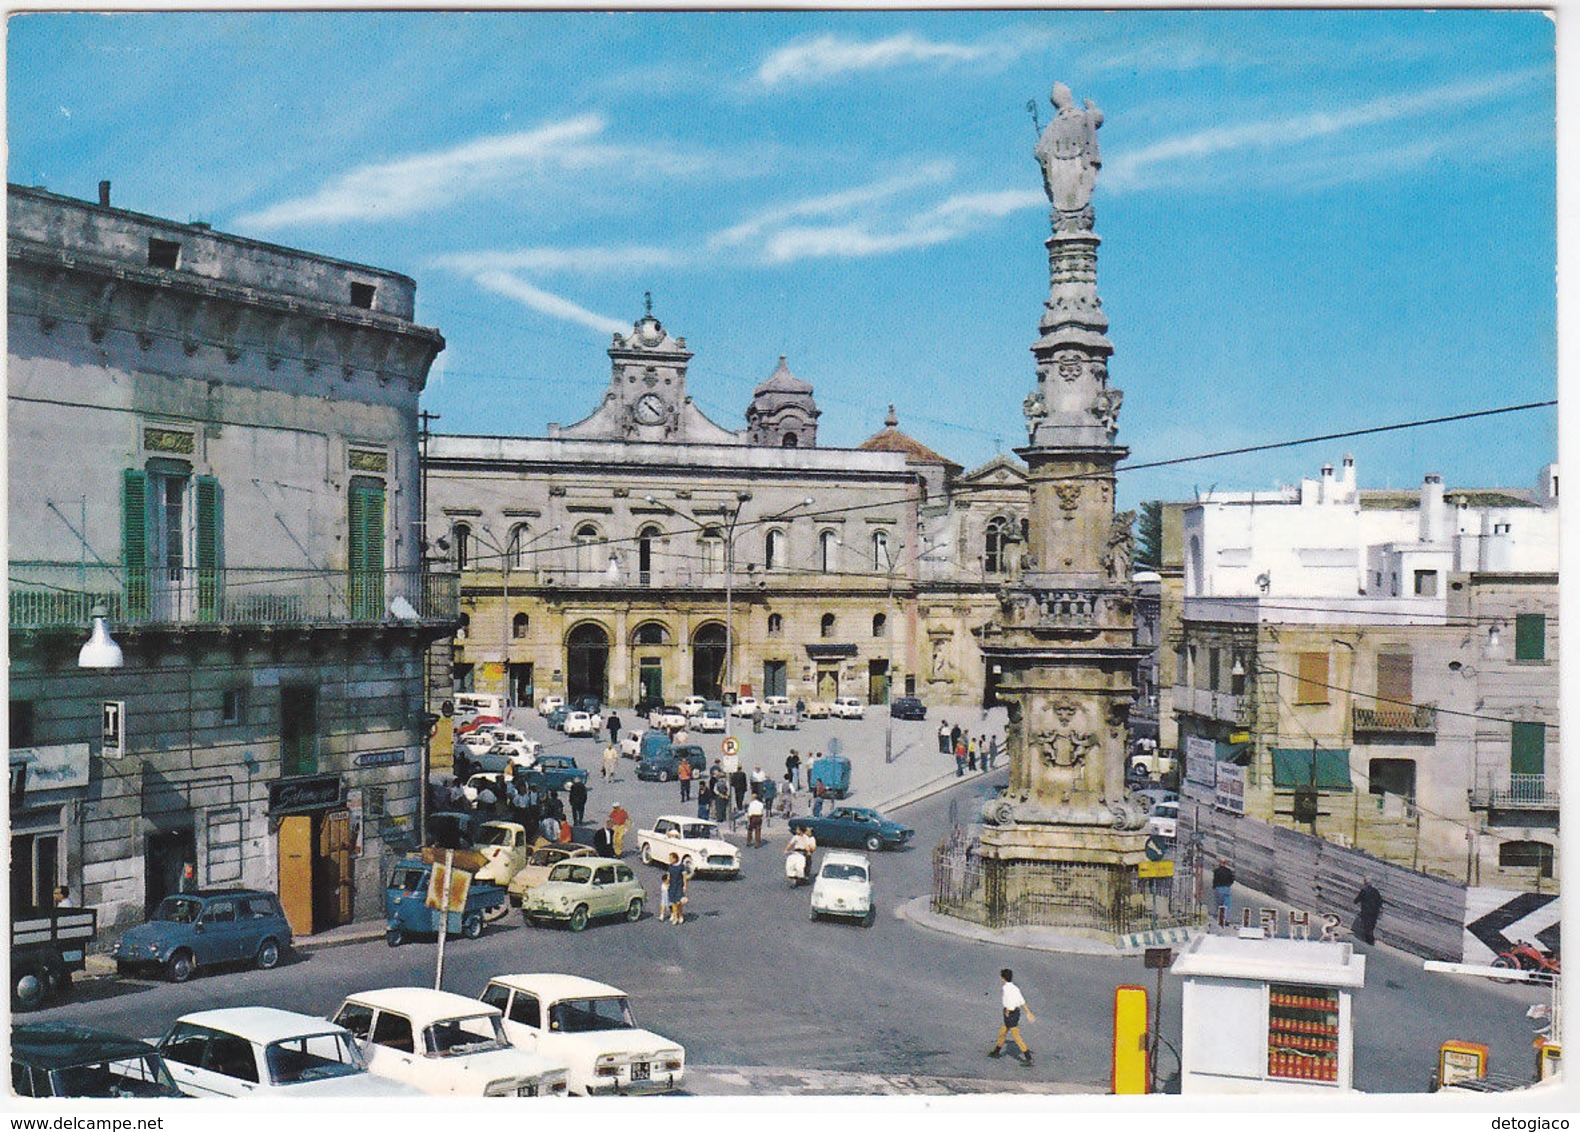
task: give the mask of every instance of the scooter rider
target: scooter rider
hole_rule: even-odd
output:
[[[795,831],[787,843],[785,852],[787,857],[786,868],[787,876],[798,882],[810,875],[812,857],[818,847],[815,838],[808,829],[803,828]],[[801,856],[799,877],[794,871],[795,865],[793,858],[797,853]]]

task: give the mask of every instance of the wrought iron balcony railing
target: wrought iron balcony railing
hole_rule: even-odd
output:
[[[1492,809],[1557,810],[1559,806],[1559,793],[1556,781],[1544,774],[1524,774],[1508,772],[1486,771],[1471,792],[1471,807],[1478,809]]]
[[[1434,703],[1410,705],[1382,705],[1371,707],[1353,706],[1352,711],[1352,727],[1355,732],[1390,733],[1435,733],[1437,729],[1437,709]]]
[[[414,568],[405,570],[331,572],[280,568],[176,569],[128,570],[59,562],[9,562],[9,625],[14,630],[87,626],[93,606],[103,604],[113,625],[248,624],[296,624],[454,619],[459,614],[459,589],[457,575]]]

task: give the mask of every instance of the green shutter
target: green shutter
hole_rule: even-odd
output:
[[[198,615],[201,620],[216,620],[220,616],[221,590],[223,574],[223,491],[216,478],[208,476],[198,476],[196,482],[196,551]]]
[[[149,560],[147,510],[147,474],[140,469],[125,469],[123,473],[122,498],[123,537],[122,552],[126,607],[123,616],[129,620],[145,620],[149,612]]]
[[[1515,620],[1515,660],[1520,661],[1539,661],[1545,659],[1545,614],[1518,614]]]
[[[384,608],[384,556],[385,495],[382,482],[358,477],[352,480],[348,493],[348,515],[349,525],[348,558],[350,593],[350,617],[355,620],[376,620],[382,617]]]
[[[1352,785],[1348,749],[1320,749],[1315,752],[1315,767],[1313,768],[1313,750],[1309,748],[1273,748],[1271,751],[1275,788],[1282,789],[1314,788],[1324,791],[1351,791]]]
[[[1513,722],[1511,726],[1511,753],[1510,768],[1511,774],[1544,775],[1545,751],[1545,724],[1537,722]]]

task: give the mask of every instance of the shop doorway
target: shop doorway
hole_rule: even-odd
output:
[[[59,882],[60,836],[58,832],[14,835],[11,840],[12,853],[10,874],[11,906],[13,913],[32,908],[49,908],[52,904],[54,891]]]
[[[819,665],[816,682],[818,699],[825,702],[831,702],[838,698],[839,692],[839,677],[837,665]]]
[[[782,660],[764,661],[764,681],[763,690],[765,696],[785,696],[787,692],[787,662]]]
[[[512,705],[530,707],[535,703],[534,672],[532,663],[513,663],[509,665],[510,698]]]
[[[642,657],[639,661],[638,683],[639,691],[639,701],[663,701],[663,675],[661,657]]]
[[[294,933],[301,935],[314,934],[349,922],[352,917],[353,892],[352,875],[352,835],[349,812],[343,808],[322,813],[282,816],[278,836],[280,902]]]
[[[572,629],[567,642],[568,699],[583,695],[593,695],[604,701],[607,693],[607,672],[609,653],[609,637],[601,626],[591,623],[584,623]]]
[[[887,704],[889,700],[889,665],[886,659],[868,661],[869,672],[868,701],[871,705]]]
[[[694,635],[692,643],[693,662],[692,693],[716,700],[721,699],[726,651],[726,633],[723,624],[711,623],[699,628]]]
[[[183,872],[188,864],[196,865],[195,832],[190,828],[149,834],[145,849],[145,914],[150,914],[165,897],[182,891]]]

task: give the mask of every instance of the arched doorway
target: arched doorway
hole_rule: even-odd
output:
[[[671,652],[672,636],[663,623],[655,620],[642,622],[631,635],[630,643],[632,660],[636,667],[634,681],[638,703],[651,701],[668,702],[665,698],[665,657]]]
[[[712,699],[720,699],[722,694],[727,640],[725,627],[718,623],[709,623],[698,628],[694,635],[692,645],[693,662],[692,693]]]
[[[608,635],[602,627],[594,623],[584,623],[572,629],[567,640],[567,689],[569,698],[587,694],[597,695],[601,700],[607,696],[607,674],[610,644]]]

